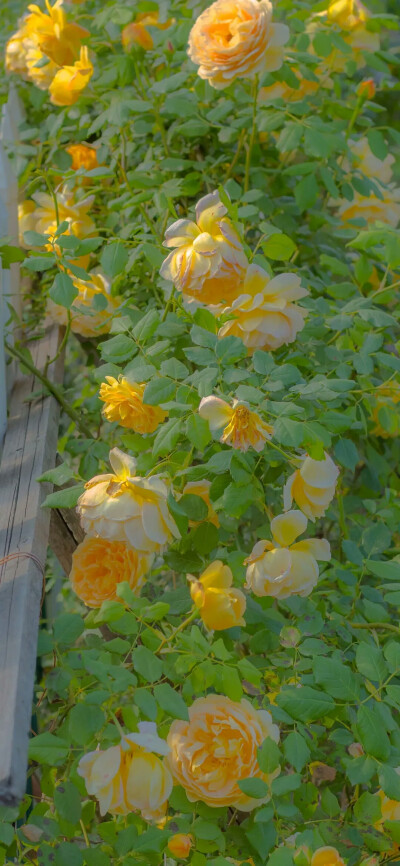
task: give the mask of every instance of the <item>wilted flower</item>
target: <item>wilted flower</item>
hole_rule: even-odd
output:
[[[232,588],[233,576],[230,568],[218,559],[209,565],[199,578],[189,576],[191,597],[199,611],[201,618],[208,629],[221,630],[244,624],[243,616],[246,606],[246,598],[240,590]]]
[[[168,510],[167,504],[168,488],[160,476],[155,475],[147,477],[136,476],[136,460],[114,447],[110,452],[110,462],[115,474],[108,474],[96,476],[86,483],[84,492],[78,500],[77,509],[83,527],[87,534],[130,543],[136,550],[144,552],[157,552],[163,549],[172,539],[180,537],[178,529]]]
[[[327,846],[317,849],[312,856],[310,866],[345,866],[345,863],[336,848]]]
[[[74,299],[71,311],[71,330],[83,337],[96,337],[109,332],[113,315],[121,302],[121,298],[112,296],[110,290],[110,282],[102,273],[92,271],[88,281],[72,277],[73,284],[78,291],[78,296]],[[47,312],[51,320],[65,326],[68,322],[68,316],[66,308],[57,304],[50,298],[47,304]],[[96,309],[96,300],[99,296],[103,299],[100,307]]]
[[[167,412],[158,407],[143,403],[143,396],[146,387],[146,383],[136,383],[121,375],[118,380],[111,376],[106,376],[106,383],[100,384],[99,397],[106,404],[103,408],[103,414],[107,421],[116,422],[122,426],[141,434],[153,433],[157,428],[168,416]]]
[[[352,200],[343,199],[338,202],[331,202],[338,206],[337,216],[345,223],[355,220],[371,225],[378,221],[396,227],[400,220],[400,188],[396,188],[393,184],[382,188],[378,183],[380,195],[373,193],[368,196],[361,195],[356,189]]]
[[[223,313],[230,313],[235,317],[225,322],[217,336],[222,337],[232,334],[241,338],[251,354],[256,349],[274,350],[295,340],[297,333],[303,328],[306,311],[292,302],[308,295],[308,291],[301,286],[301,280],[296,274],[284,273],[272,278],[259,265],[249,265],[240,295]]]
[[[366,176],[378,181],[383,184],[387,184],[391,180],[392,174],[392,166],[395,161],[394,155],[389,154],[382,160],[376,157],[371,150],[367,138],[363,137],[357,141],[350,141],[349,145],[353,160],[354,165]]]
[[[208,511],[207,515],[204,520],[213,524],[218,528],[220,524],[217,514],[215,511],[211,502],[209,492],[210,492],[211,482],[204,478],[203,480],[187,482],[182,491],[182,495],[195,495],[200,497],[206,504]],[[189,526],[197,525],[203,521],[189,520]]]
[[[84,778],[88,793],[95,796],[99,802],[101,816],[107,813],[125,815],[133,811],[138,811],[145,820],[160,822],[166,813],[167,801],[172,789],[173,783],[168,766],[157,755],[166,755],[170,752],[167,743],[158,737],[156,725],[150,722],[142,722],[138,724],[139,732],[124,736],[119,745],[111,747],[104,751],[93,751],[81,758],[78,767],[78,774]]]
[[[348,750],[349,754],[353,757],[360,757],[364,755],[364,750],[360,742],[353,742],[348,746]]]
[[[256,543],[251,554],[245,562],[248,566],[246,576],[246,587],[252,590],[256,596],[270,596],[283,599],[293,595],[308,596],[316,584],[319,574],[317,560],[329,561],[331,556],[329,543],[325,539],[313,538],[293,543],[297,537],[305,532],[308,520],[302,512],[293,510],[276,517],[271,521],[271,532],[274,542],[263,540]]]
[[[273,100],[282,99],[285,103],[290,102],[297,102],[303,99],[310,94],[315,93],[319,86],[319,82],[307,79],[295,68],[291,68],[291,72],[294,74],[298,81],[299,87],[294,87],[283,81],[278,81],[271,85],[260,88],[258,99],[260,103],[268,103]]]
[[[54,105],[65,106],[73,105],[78,99],[81,93],[86,87],[92,77],[94,69],[89,57],[87,46],[82,46],[80,54],[80,58],[72,65],[66,65],[60,68],[56,73],[49,87],[50,96],[50,100]]]
[[[169,851],[175,858],[182,859],[187,858],[194,843],[194,837],[190,834],[185,834],[179,833],[172,836],[168,841],[167,846]]]
[[[313,521],[318,517],[322,517],[335,494],[336,482],[340,471],[326,452],[323,460],[315,460],[307,455],[300,468],[295,471],[286,482],[283,493],[284,499],[284,507],[286,511],[290,508],[293,500],[307,517]]]
[[[388,383],[383,383],[376,389],[373,401],[372,419],[376,424],[372,431],[376,435],[385,438],[397,436],[400,431],[400,414],[395,408],[400,400],[400,383],[395,380]],[[382,425],[384,420],[385,426]]]
[[[147,29],[148,25],[161,30],[169,28],[175,19],[170,19],[164,22],[160,22],[158,12],[147,12],[136,15],[135,21],[130,23],[123,28],[121,36],[123,46],[125,50],[130,50],[133,45],[138,45],[145,50],[151,50],[154,46],[153,38]]]
[[[200,416],[209,422],[210,429],[214,431],[223,429],[220,441],[225,444],[230,445],[234,448],[246,452],[251,446],[258,452],[263,450],[266,440],[271,438],[273,431],[273,427],[262,420],[259,414],[251,410],[246,402],[234,400],[232,406],[216,396],[209,396],[201,399],[199,410]]]
[[[247,265],[247,261],[239,238],[230,220],[226,217],[227,209],[220,200],[218,192],[216,191],[199,200],[196,206],[196,222],[186,219],[181,219],[172,224],[165,233],[164,246],[176,249],[167,256],[160,269],[161,276],[172,281],[178,290],[188,299],[194,299],[204,304],[218,304],[223,301],[229,302],[236,297]]]
[[[120,582],[126,581],[134,592],[138,594],[152,563],[152,556],[137,551],[123,541],[112,541],[98,537],[94,538],[87,536],[78,546],[72,556],[72,568],[69,576],[74,591],[83,602],[90,607],[97,608],[106,600],[117,598],[116,589]]]
[[[205,697],[196,699],[189,709],[189,722],[173,720],[167,740],[171,750],[168,760],[175,782],[184,788],[188,798],[192,802],[199,800],[213,807],[229,806],[247,812],[269,799],[269,792],[261,799],[254,799],[243,793],[237,785],[238,781],[251,777],[260,778],[269,785],[280,772],[279,767],[268,775],[262,772],[257,761],[257,751],[266,737],[279,741],[279,729],[273,722],[269,712],[255,709],[250,702],[244,699],[237,703],[222,695],[209,694]]]
[[[96,149],[82,143],[76,143],[78,144],[73,144],[66,148],[66,152],[71,156],[72,160],[71,168],[75,171],[83,168],[89,171],[97,167],[98,165]]]
[[[235,79],[252,77],[257,74],[274,71],[282,66],[284,53],[283,48],[289,38],[289,31],[286,25],[272,23],[272,3],[268,0],[217,0],[199,16],[190,32],[188,54],[192,61],[199,66],[198,73],[200,77],[209,81],[211,85],[217,89],[223,89],[230,85]]]

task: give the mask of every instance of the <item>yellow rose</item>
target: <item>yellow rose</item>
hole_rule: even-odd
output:
[[[209,422],[210,431],[223,430],[220,441],[225,444],[230,445],[235,449],[245,452],[251,447],[258,452],[263,450],[266,440],[271,438],[273,431],[273,427],[265,422],[256,412],[250,410],[248,403],[241,401],[234,400],[232,407],[221,399],[214,396],[209,396],[201,399],[199,410],[199,415]]]
[[[367,30],[366,24],[370,16],[368,11],[359,0],[331,0],[326,11],[315,14],[307,28],[307,32],[311,38],[320,31],[322,25],[339,28],[341,37],[351,50],[350,54],[344,52],[336,47],[328,56],[323,58],[321,69],[322,74],[335,71],[339,72],[344,71],[350,59],[356,60],[359,69],[366,65],[365,52],[375,53],[380,47],[380,34]]]
[[[206,517],[204,520],[213,524],[218,528],[220,525],[218,517],[211,502],[209,493],[211,485],[210,481],[205,479],[197,481],[187,482],[182,492],[182,496],[187,494],[199,496],[204,501],[207,506],[208,512]],[[195,526],[204,521],[190,520],[188,525]]]
[[[104,275],[93,271],[90,275],[90,280],[86,281],[76,278],[72,278],[73,284],[78,291],[78,296],[74,299],[71,311],[71,330],[83,337],[87,338],[96,337],[109,332],[113,315],[121,302],[121,298],[110,296],[110,283]],[[51,320],[65,326],[68,322],[67,309],[57,304],[50,298],[47,304],[47,313]],[[106,300],[106,306],[101,309],[95,309],[95,299],[100,296]]]
[[[165,233],[164,246],[176,249],[167,256],[160,269],[161,276],[166,280],[170,279],[187,300],[196,300],[204,304],[218,304],[224,301],[228,303],[236,297],[247,265],[247,261],[239,238],[230,220],[226,216],[227,210],[220,200],[216,191],[199,200],[196,206],[196,222],[186,219],[181,219],[172,224]]]
[[[157,755],[168,755],[169,749],[166,742],[157,736],[156,724],[149,722],[143,722],[138,725],[139,733],[129,734],[123,737],[120,744],[103,751],[93,751],[81,758],[78,767],[78,774],[84,778],[88,793],[95,796],[99,802],[101,815],[107,814],[126,815],[133,811],[139,812],[146,821],[160,822],[165,815],[168,798],[171,792],[173,783],[169,768]]]
[[[326,15],[328,22],[338,25],[341,29],[352,29],[367,20],[367,11],[360,0],[331,0],[328,6]]]
[[[36,220],[35,213],[37,209],[34,201],[30,200],[26,200],[18,205],[19,244],[23,247],[27,247],[24,237],[24,233],[28,231],[32,231],[36,229]]]
[[[226,309],[223,313],[231,313],[235,317],[225,322],[217,336],[222,337],[232,334],[241,338],[250,353],[257,349],[274,350],[295,340],[298,332],[303,328],[306,311],[292,302],[309,294],[301,285],[300,277],[291,273],[284,273],[272,278],[258,265],[249,265],[239,297]]]
[[[118,380],[110,376],[106,376],[106,383],[101,383],[99,394],[100,399],[104,402],[103,413],[107,421],[118,423],[122,426],[141,434],[153,433],[162,422],[168,417],[168,413],[157,406],[148,405],[143,403],[143,397],[146,385],[145,383],[136,383],[121,375]]]
[[[151,12],[149,13],[141,13],[136,16],[135,21],[130,23],[123,28],[121,36],[123,46],[125,50],[130,50],[133,45],[138,45],[145,50],[151,50],[154,46],[153,38],[146,28],[152,26],[158,29],[163,30],[167,29],[174,23],[174,19],[170,19],[164,22],[160,22],[158,12]]]
[[[307,517],[314,522],[317,517],[322,517],[335,494],[336,482],[340,471],[326,452],[323,460],[316,460],[306,456],[300,468],[295,471],[286,482],[283,493],[285,511],[289,510],[293,500]]]
[[[217,559],[207,567],[200,577],[196,578],[189,576],[191,597],[199,611],[202,620],[208,629],[222,630],[245,624],[243,616],[246,606],[246,600],[244,595],[240,590],[232,588],[233,576],[230,568]]]
[[[365,136],[357,141],[349,141],[349,145],[355,167],[368,177],[378,181],[383,184],[389,183],[392,176],[392,166],[395,161],[395,157],[389,153],[383,161],[376,157],[372,152],[369,146],[368,139]],[[343,164],[346,171],[347,165]]]
[[[97,167],[98,165],[96,149],[82,143],[73,144],[66,148],[66,152],[72,157],[72,164],[71,166],[72,170],[76,171],[83,168],[89,171]]]
[[[303,77],[299,71],[295,68],[291,68],[292,73],[295,75],[299,83],[298,88],[293,87],[286,83],[277,81],[273,84],[260,89],[258,98],[260,103],[268,102],[282,98],[285,102],[297,102],[302,100],[307,96],[316,92],[319,86],[319,82],[309,80]]]
[[[83,528],[89,535],[98,536],[112,540],[129,542],[138,552],[159,552],[174,538],[181,537],[178,529],[168,510],[167,504],[168,488],[160,476],[136,477],[136,460],[114,447],[110,452],[110,462],[115,474],[98,475],[86,483],[84,492],[78,500],[77,509]]]
[[[228,86],[237,78],[248,78],[260,73],[275,71],[282,66],[284,53],[283,48],[289,38],[289,29],[285,24],[272,24],[272,5],[270,0],[217,0],[198,17],[190,33],[188,52],[190,58],[199,67],[198,73],[201,78],[208,80],[215,89],[222,89]]]
[[[50,100],[54,105],[63,106],[69,106],[75,104],[81,93],[86,87],[92,77],[94,69],[89,57],[87,46],[82,46],[80,54],[80,58],[72,65],[64,65],[57,71],[52,82],[49,87],[50,96]]]
[[[384,830],[382,826],[385,821],[400,821],[400,802],[389,798],[381,789],[377,792],[380,799],[381,817],[375,824],[376,829]],[[399,768],[397,768],[395,772],[399,773]]]
[[[343,199],[338,202],[331,203],[339,205],[337,214],[344,223],[355,220],[364,222],[368,225],[372,225],[377,221],[385,223],[396,228],[400,220],[400,188],[397,188],[392,184],[386,187],[381,187],[378,183],[381,197],[373,193],[369,197],[361,195],[356,189],[352,200]]]
[[[382,383],[376,390],[374,397],[374,405],[372,413],[372,418],[375,423],[375,426],[372,432],[376,435],[385,438],[397,436],[400,431],[400,416],[395,407],[400,402],[400,383],[394,380],[386,384]],[[387,410],[387,414],[390,415],[390,425],[389,429],[383,428],[380,418],[380,413],[383,409]]]
[[[176,720],[172,723],[167,740],[171,750],[168,759],[174,781],[182,786],[191,802],[199,800],[212,807],[227,806],[248,812],[271,798],[268,792],[263,799],[253,799],[241,791],[237,782],[250,777],[260,778],[269,785],[280,772],[280,767],[268,775],[262,772],[257,761],[257,750],[267,737],[279,742],[279,729],[273,722],[269,712],[255,709],[250,702],[244,699],[237,703],[222,695],[209,694],[205,697],[196,699],[189,709],[189,722]]]
[[[179,833],[172,836],[168,841],[167,847],[170,853],[177,859],[183,859],[187,858],[194,843],[193,835],[189,834],[185,834]]]
[[[58,219],[59,223],[66,221],[69,225],[66,234],[73,234],[80,239],[95,233],[95,225],[88,212],[94,201],[94,196],[89,196],[77,202],[72,192],[65,187],[60,191],[56,193],[58,209]],[[37,205],[33,213],[35,221],[35,230],[40,233],[47,234],[51,237],[57,229],[57,218],[53,196],[43,192],[37,192],[32,197]]]
[[[46,6],[47,12],[43,12],[37,5],[29,5],[29,13],[20,20],[18,31],[11,37],[6,47],[6,66],[10,71],[14,71],[24,76],[43,89],[48,87],[58,67],[73,63],[78,56],[82,40],[90,34],[86,29],[75,23],[68,21],[63,8],[62,0],[57,0],[53,6],[46,0]],[[44,65],[36,65],[48,60]]]
[[[256,596],[269,596],[281,599],[294,595],[308,596],[317,583],[319,572],[317,560],[329,561],[331,556],[329,543],[325,539],[313,538],[293,543],[297,537],[305,532],[308,520],[302,512],[293,510],[276,517],[271,521],[271,532],[274,542],[263,540],[256,543],[251,554],[245,562],[248,566],[246,576],[246,588],[252,590]]]
[[[106,600],[117,599],[116,589],[119,583],[123,581],[128,582],[132,590],[138,595],[152,564],[152,556],[138,552],[129,545],[123,542],[110,541],[102,538],[92,538],[88,536],[78,546],[72,555],[72,568],[69,576],[73,590],[84,603],[90,607],[97,608]]]
[[[317,849],[312,856],[310,866],[345,866],[345,862],[340,856],[339,852],[335,848],[328,846]]]

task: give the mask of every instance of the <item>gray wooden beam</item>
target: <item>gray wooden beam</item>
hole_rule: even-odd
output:
[[[52,489],[50,484],[39,484],[36,479],[55,465],[57,447],[59,408],[53,397],[32,399],[32,395],[42,388],[34,376],[19,373],[11,394],[8,423],[0,468],[0,561],[13,554],[29,554],[12,558],[0,565],[0,804],[16,805],[25,794],[28,741],[31,719],[37,641],[43,585],[43,575],[39,563],[45,565],[49,532],[50,510],[41,508],[43,500]],[[29,347],[36,369],[43,370],[46,360],[55,356],[60,340],[60,329],[53,325],[41,339],[30,343]],[[62,381],[63,361],[61,356],[48,370],[48,377],[55,383]]]

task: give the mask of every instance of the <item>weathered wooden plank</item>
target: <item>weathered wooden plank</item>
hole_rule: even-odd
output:
[[[54,466],[56,457],[59,408],[52,396],[31,401],[30,396],[41,387],[33,376],[23,376],[19,373],[11,394],[8,425],[0,468],[0,561],[16,552],[30,555],[12,558],[0,565],[0,804],[17,804],[25,793],[28,738],[30,726],[38,630],[43,583],[42,569],[38,563],[45,563],[49,532],[50,512],[40,506],[52,486],[35,481],[41,474]],[[59,328],[54,326],[41,339],[29,345],[36,368],[42,370],[48,357],[55,356],[60,337]],[[60,357],[57,362],[49,367],[48,376],[54,382],[61,382],[64,358]]]

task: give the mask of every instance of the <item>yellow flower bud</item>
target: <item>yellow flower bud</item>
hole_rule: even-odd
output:
[[[186,834],[178,833],[171,837],[168,842],[168,849],[173,856],[178,859],[184,859],[188,857],[194,841],[192,834]]]
[[[244,595],[240,590],[232,588],[233,576],[230,568],[218,560],[210,564],[198,579],[189,576],[191,596],[197,608],[204,623],[209,629],[222,630],[239,625],[244,625],[243,614],[246,607],[246,600]]]

